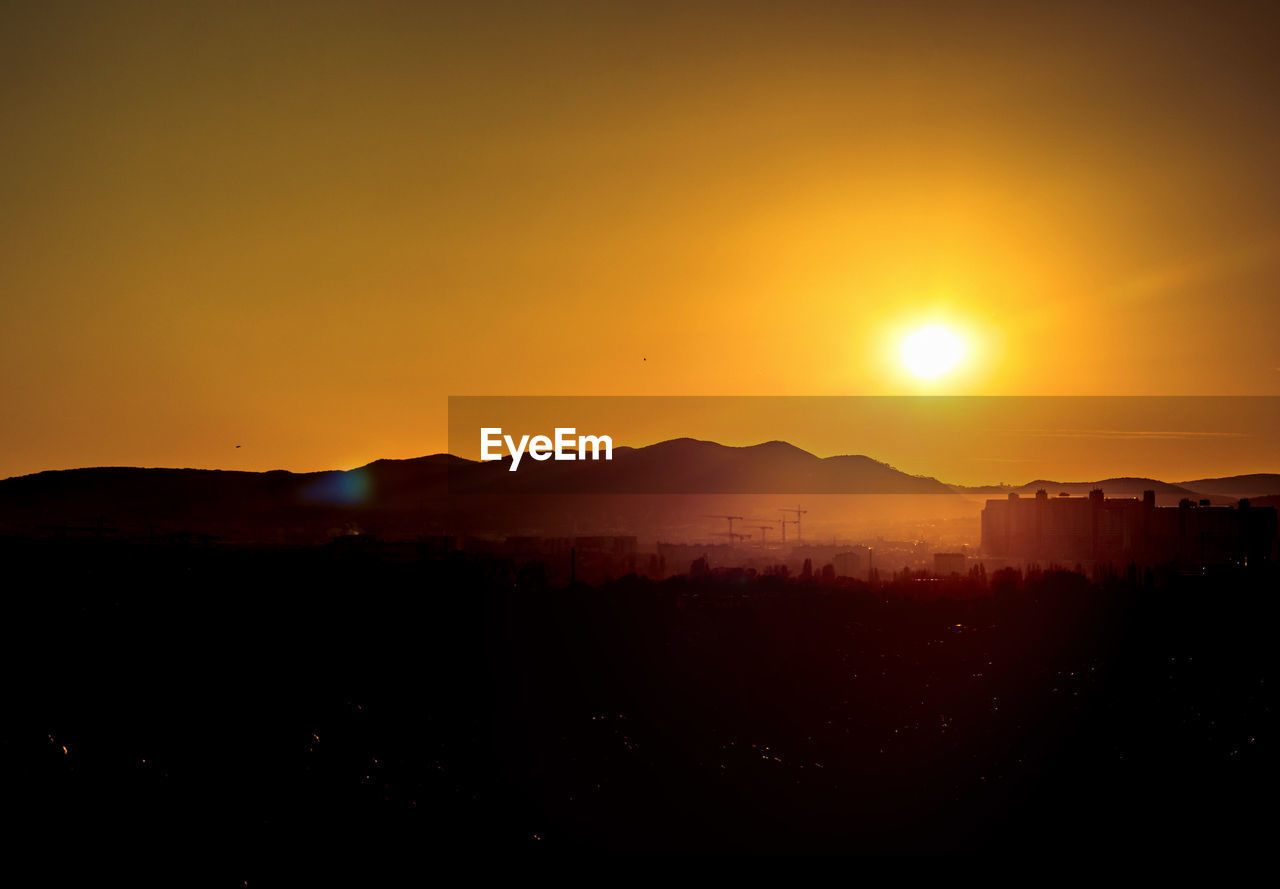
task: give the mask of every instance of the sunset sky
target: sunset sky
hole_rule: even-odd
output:
[[[99,464],[313,470],[446,450],[448,395],[756,395],[973,394],[1280,395],[1280,25],[1273,4],[1086,4],[857,4],[654,3],[8,3],[0,13],[0,476]],[[901,357],[903,338],[930,324],[955,333],[965,350],[953,370],[926,381],[909,374]],[[1106,440],[1086,439],[1104,476]]]

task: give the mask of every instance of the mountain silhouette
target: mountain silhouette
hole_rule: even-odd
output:
[[[1206,494],[1218,494],[1236,497],[1250,497],[1274,495],[1280,495],[1280,474],[1270,473],[1259,473],[1217,478],[1207,478],[1181,482],[1181,486]]]
[[[231,541],[266,543],[311,542],[342,531],[373,513],[393,517],[415,513],[419,532],[441,514],[446,496],[448,467],[458,459],[444,454],[409,460],[380,460],[355,470],[296,473],[280,470],[257,472],[191,469],[108,467],[50,471],[0,481],[0,534],[76,535],[117,532],[134,536],[187,531],[213,535]]]
[[[526,455],[514,473],[508,459],[483,463],[444,454],[401,460],[382,459],[351,470],[302,473],[115,467],[47,471],[0,481],[0,535],[166,535],[183,532],[212,535],[227,541],[288,544],[317,541],[355,530],[397,537],[460,533],[472,525],[499,528],[512,516],[547,526],[582,508],[584,494],[601,501],[612,495],[866,494],[943,495],[951,498],[999,496],[1012,492],[1030,495],[1043,487],[1052,497],[1065,492],[1077,497],[1098,486],[1111,496],[1136,496],[1153,489],[1163,502],[1243,491],[1254,496],[1280,491],[1280,475],[1253,475],[1175,485],[1148,478],[1117,478],[1088,482],[1033,481],[1018,487],[950,487],[932,477],[912,475],[861,454],[820,457],[780,440],[740,448],[685,437],[638,448],[615,447],[612,461],[534,461]]]
[[[614,447],[612,461],[534,461],[526,455],[515,472],[509,472],[510,459],[485,463],[463,462],[450,467],[449,483],[452,493],[636,494],[754,493],[951,494],[951,488],[936,479],[910,475],[867,456],[851,455],[820,458],[787,442],[773,441],[746,447],[735,447],[689,438],[679,438],[640,448]]]
[[[685,438],[639,448],[615,447],[612,461],[534,461],[526,455],[516,472],[509,471],[510,459],[481,463],[442,453],[408,460],[379,460],[351,470],[304,473],[108,467],[50,471],[0,481],[0,533],[43,536],[112,534],[154,537],[189,532],[233,542],[293,544],[314,542],[355,531],[400,538],[509,527],[562,527],[566,516],[579,515],[589,526],[602,521],[600,512],[584,512],[583,494],[602,502],[615,495],[688,494],[914,494],[955,496],[951,488],[932,478],[913,476],[865,456],[819,457],[780,440],[742,448]]]
[[[973,494],[1001,494],[1016,493],[1020,495],[1033,495],[1039,490],[1044,490],[1052,497],[1065,493],[1074,496],[1087,495],[1092,489],[1102,489],[1107,496],[1140,496],[1144,491],[1154,490],[1159,498],[1198,498],[1202,494],[1187,487],[1145,477],[1117,477],[1091,481],[1065,482],[1039,479],[1017,486],[1000,486],[956,487],[957,491]]]

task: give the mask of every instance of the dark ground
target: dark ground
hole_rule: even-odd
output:
[[[387,858],[589,850],[653,853],[943,853],[1245,852],[1265,850],[1273,834],[1276,577],[1271,570],[1204,578],[1087,578],[1066,571],[978,580],[833,589],[774,579],[648,582],[631,578],[596,588],[548,589],[533,572],[464,556],[395,563],[315,549],[276,550],[158,547],[117,542],[0,541],[7,572],[2,621],[6,700],[0,755],[8,818],[38,830],[53,826],[68,847],[90,841],[179,845],[235,880],[257,873],[264,853],[286,868],[320,849],[345,849]]]

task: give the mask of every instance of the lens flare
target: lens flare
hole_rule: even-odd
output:
[[[372,492],[371,480],[362,468],[354,470],[326,472],[299,492],[299,498],[305,502],[333,506],[355,506],[365,503]]]

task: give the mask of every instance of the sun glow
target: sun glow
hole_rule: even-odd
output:
[[[964,357],[966,350],[964,342],[954,331],[938,325],[932,325],[913,331],[903,341],[901,347],[901,359],[908,370],[918,378],[929,380],[937,378],[953,370]]]

